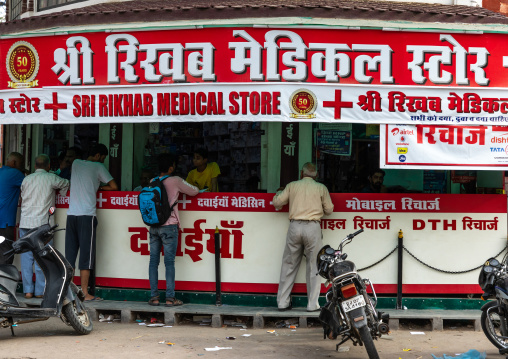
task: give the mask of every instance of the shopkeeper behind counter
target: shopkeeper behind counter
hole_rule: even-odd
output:
[[[193,163],[196,168],[190,171],[187,177],[186,181],[191,184],[199,188],[200,192],[218,192],[218,177],[221,173],[218,164],[215,162],[208,163],[208,150],[204,148],[201,148],[194,151],[193,158]]]

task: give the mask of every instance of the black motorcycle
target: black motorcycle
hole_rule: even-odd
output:
[[[482,267],[479,277],[479,284],[483,291],[482,300],[494,299],[482,306],[481,325],[483,332],[492,344],[498,348],[500,354],[508,354],[508,294],[508,279],[506,258],[506,254],[501,262],[494,258],[488,259]]]
[[[14,337],[13,326],[30,322],[46,320],[50,317],[60,317],[63,322],[73,328],[80,334],[89,334],[93,327],[92,322],[83,303],[84,299],[83,292],[72,281],[74,271],[72,267],[62,254],[51,245],[47,245],[55,234],[58,224],[51,227],[49,223],[33,229],[13,243],[13,249],[4,254],[9,255],[19,254],[30,251],[33,253],[34,258],[42,270],[46,280],[44,295],[40,307],[28,307],[19,303],[15,295],[17,285],[21,278],[18,270],[14,265],[6,264],[0,264],[0,327],[10,327]],[[9,240],[0,236],[0,243]],[[50,208],[50,215],[54,214],[54,208]]]
[[[331,285],[326,294],[326,303],[321,309],[319,320],[323,323],[324,338],[335,339],[340,335],[342,339],[336,346],[336,350],[344,343],[350,339],[354,345],[365,346],[369,359],[380,359],[373,340],[389,332],[388,320],[389,316],[376,311],[377,298],[372,284],[368,279],[364,279],[359,276],[354,263],[346,260],[347,254],[343,252],[343,248],[352,241],[355,236],[363,232],[362,229],[343,238],[337,250],[327,245],[320,250],[317,257],[317,266],[319,275],[326,279],[325,287]],[[367,285],[372,290],[372,297],[367,294]]]

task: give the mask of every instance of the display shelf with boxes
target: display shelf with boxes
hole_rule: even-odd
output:
[[[247,184],[249,179],[260,177],[261,139],[260,123],[244,122],[205,122],[203,123],[161,123],[158,132],[148,136],[145,148],[144,166],[157,171],[157,154],[167,152],[176,153],[179,157],[176,174],[185,179],[187,175],[194,167],[192,159],[195,150],[201,147],[208,149],[208,162],[216,162],[222,172],[219,178],[219,192],[247,192],[249,188]]]

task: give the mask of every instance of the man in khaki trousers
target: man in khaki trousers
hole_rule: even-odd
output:
[[[290,295],[304,253],[306,257],[306,272],[307,294],[308,298],[307,311],[311,312],[321,309],[318,302],[321,285],[321,278],[317,275],[316,256],[322,245],[322,235],[320,221],[323,216],[331,214],[334,208],[327,188],[322,184],[316,182],[317,172],[315,165],[309,162],[304,164],[301,171],[300,180],[289,183],[284,189],[277,192],[273,199],[273,203],[276,209],[280,209],[289,202],[289,217],[290,223],[286,239],[286,243],[282,260],[280,279],[277,298],[278,307],[280,311],[290,310],[292,306]]]

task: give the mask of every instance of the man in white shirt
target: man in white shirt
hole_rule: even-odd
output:
[[[69,187],[69,181],[54,174],[49,172],[50,168],[50,159],[46,154],[41,154],[35,160],[35,172],[29,176],[25,177],[21,185],[21,197],[22,201],[19,228],[19,234],[22,238],[30,229],[38,227],[45,224],[50,220],[52,226],[55,220],[49,216],[49,208],[55,205],[55,190],[60,190],[61,195],[65,195]],[[45,287],[45,279],[42,271],[39,266],[34,260],[32,252],[26,252],[21,254],[21,267],[23,286],[23,290],[26,298],[30,298],[34,295],[39,298],[43,296]],[[36,281],[34,287],[33,278],[33,269],[34,263],[35,267]]]
[[[117,191],[118,187],[112,176],[104,166],[103,163],[108,154],[108,150],[106,146],[102,144],[97,144],[91,148],[87,160],[81,160],[77,159],[73,162],[70,192],[69,209],[67,213],[66,235],[65,242],[65,255],[70,264],[75,268],[78,251],[80,253],[78,266],[80,270],[81,287],[85,297],[85,301],[102,300],[88,293],[88,287],[90,274],[90,270],[94,268],[95,253],[96,247],[96,229],[97,225],[96,210],[96,194],[99,187],[103,190],[110,190]],[[107,183],[101,187],[101,183]]]

